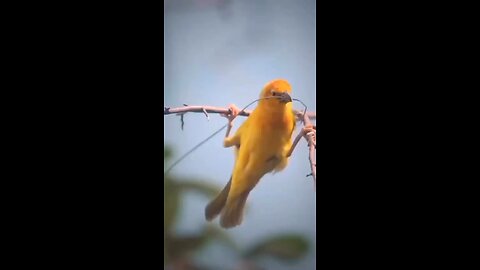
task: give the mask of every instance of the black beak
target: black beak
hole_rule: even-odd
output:
[[[288,102],[292,102],[292,99],[290,95],[286,92],[283,92],[278,95],[278,96],[281,102],[288,103]]]

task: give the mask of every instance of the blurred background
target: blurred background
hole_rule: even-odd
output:
[[[292,97],[302,100],[308,107],[308,111],[316,111],[316,3],[312,0],[164,0],[164,98],[166,107],[180,107],[184,104],[226,107],[232,103],[242,108],[257,98],[263,86],[272,79],[286,78],[292,85]],[[217,219],[210,223],[204,220],[204,207],[228,181],[234,162],[233,148],[223,148],[224,129],[177,165],[165,178],[165,243],[165,269],[315,269],[315,192],[312,178],[305,176],[310,173],[307,144],[303,138],[293,153],[288,167],[282,172],[266,175],[249,195],[245,217],[241,226],[226,230],[219,228]],[[164,116],[165,167],[169,166],[174,161],[227,123],[226,119],[216,114],[210,114],[210,119],[199,113],[184,114],[184,127],[182,131],[179,116],[171,115]],[[234,123],[233,133],[242,124],[246,117],[238,117]],[[304,106],[294,101],[294,109],[302,110]],[[255,103],[247,109],[255,109]]]

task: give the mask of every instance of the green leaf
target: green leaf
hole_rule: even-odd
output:
[[[227,232],[223,229],[218,228],[220,227],[209,225],[204,229],[204,233],[208,238],[210,240],[217,240],[224,244],[228,247],[232,248],[235,251],[240,252],[239,247],[238,247],[233,239],[230,234],[226,233]]]
[[[172,157],[173,153],[172,149],[170,147],[166,146],[164,146],[164,163],[167,159],[168,160]]]
[[[176,182],[178,186],[181,191],[191,191],[200,193],[210,198],[214,197],[220,193],[220,189],[216,185],[210,184],[205,181],[197,181],[189,180],[187,181],[180,181]]]
[[[185,236],[181,236],[167,237],[167,241],[166,245],[168,254],[171,260],[176,260],[180,258],[186,258],[190,257],[193,253],[203,247],[207,242],[207,237],[202,234],[201,235]]]
[[[291,235],[281,235],[270,238],[254,246],[245,253],[245,258],[255,258],[261,256],[269,256],[285,261],[292,261],[297,260],[304,256],[308,250],[309,246],[307,240],[301,236],[297,235],[289,234]]]
[[[164,233],[169,234],[175,223],[177,217],[179,213],[181,202],[180,197],[179,190],[175,182],[171,181],[167,176],[164,180]]]
[[[182,197],[183,193],[187,191],[200,193],[210,198],[216,196],[220,191],[220,189],[214,185],[202,181],[186,180],[181,180],[172,178],[168,176],[165,176],[164,181],[164,219],[165,231],[170,232],[170,229],[173,227],[181,209]]]

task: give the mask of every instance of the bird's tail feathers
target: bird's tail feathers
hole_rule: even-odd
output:
[[[227,201],[227,199],[230,189],[232,179],[231,177],[229,181],[227,184],[216,198],[214,199],[206,206],[205,211],[205,216],[206,220],[210,221],[212,220],[221,212],[225,205]]]
[[[244,212],[246,202],[249,192],[244,192],[237,196],[228,199],[224,208],[221,215],[220,224],[223,228],[230,228],[241,224]]]

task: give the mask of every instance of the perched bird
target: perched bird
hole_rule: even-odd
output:
[[[266,84],[261,93],[258,105],[243,124],[239,128],[233,136],[228,137],[233,124],[233,120],[240,111],[234,104],[229,106],[231,113],[227,116],[229,124],[224,142],[224,147],[235,146],[235,163],[230,180],[218,196],[207,205],[205,211],[206,220],[211,220],[221,213],[220,224],[223,228],[231,228],[242,223],[243,211],[248,195],[266,173],[281,171],[286,167],[288,160],[287,154],[292,144],[291,139],[295,124],[295,116],[292,109],[291,87],[287,80],[277,79]]]

